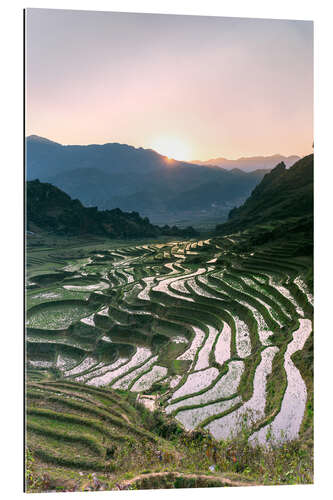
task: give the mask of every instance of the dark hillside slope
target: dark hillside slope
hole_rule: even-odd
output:
[[[151,224],[147,217],[143,218],[136,212],[124,212],[118,208],[111,210],[100,211],[95,207],[84,207],[79,200],[72,200],[70,196],[51,184],[37,181],[27,181],[27,229],[34,232],[44,231],[60,235],[85,235],[85,234],[106,236],[112,238],[140,238],[161,236],[194,237],[198,233],[191,227],[180,229],[175,226],[170,228],[169,226],[159,227]]]
[[[288,221],[293,224],[293,230],[296,230],[298,225],[302,230],[311,232],[313,223],[313,155],[309,155],[298,161],[289,169],[287,170],[284,163],[278,164],[270,173],[266,174],[262,180],[253,191],[250,196],[243,205],[230,211],[228,222],[217,226],[216,231],[220,234],[226,234],[249,228],[258,225],[273,223],[275,226],[277,222],[284,224]]]
[[[157,228],[151,224],[148,219],[142,219],[137,212],[125,213],[118,209],[107,211],[98,211],[96,207],[85,208],[79,200],[73,200],[65,193],[53,185],[46,183],[42,183],[37,180],[27,182],[27,230],[42,230],[62,235],[79,235],[88,234],[105,235],[113,238],[122,237],[134,237],[157,236],[159,232]]]

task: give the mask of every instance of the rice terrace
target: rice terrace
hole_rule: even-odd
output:
[[[84,473],[86,488],[115,487],[114,472],[121,469],[124,480],[140,467],[149,471],[165,471],[166,476],[140,477],[137,482],[145,480],[148,487],[166,487],[168,474],[172,477],[171,483],[186,486],[195,485],[252,484],[259,471],[247,471],[239,450],[240,443],[247,442],[247,454],[255,454],[256,447],[263,450],[307,436],[312,425],[312,382],[309,367],[304,360],[311,355],[313,303],[306,277],[310,258],[295,256],[295,249],[302,243],[299,239],[260,246],[251,252],[241,250],[252,232],[245,231],[225,236],[195,240],[137,243],[111,242],[81,243],[76,246],[27,250],[27,445],[36,461],[47,465],[51,472],[38,481],[57,484],[55,471],[67,480],[60,488],[77,487],[73,477]],[[206,473],[214,462],[216,474],[198,480],[194,474]],[[174,477],[171,473],[181,470],[185,476]],[[266,483],[278,480],[267,473]],[[311,480],[306,471],[300,481]],[[117,486],[122,488],[118,473]],[[103,474],[101,479],[90,475]],[[199,462],[194,455],[202,454]]]

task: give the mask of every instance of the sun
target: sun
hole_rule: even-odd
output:
[[[168,159],[172,159],[182,161],[189,161],[191,152],[189,147],[186,143],[179,139],[174,137],[168,136],[155,138],[157,139],[152,142],[152,149],[163,155],[168,157]]]

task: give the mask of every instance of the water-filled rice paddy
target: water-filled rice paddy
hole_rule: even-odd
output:
[[[79,259],[70,256],[55,260],[51,266],[52,258],[37,259],[28,277],[26,331],[28,369],[44,374],[51,373],[61,383],[78,383],[92,391],[100,387],[137,393],[140,397],[154,394],[154,404],[189,430],[201,427],[208,431],[217,439],[227,439],[240,430],[245,421],[250,426],[249,441],[267,445],[267,431],[277,441],[293,439],[300,433],[308,396],[306,383],[293,360],[293,355],[302,351],[312,332],[313,299],[304,274],[304,262],[293,256],[292,241],[283,248],[272,245],[257,252],[242,253],[241,258],[233,248],[241,239],[241,235],[194,241],[155,242],[121,245],[117,248],[104,244],[102,248],[81,247]]]
[[[27,318],[27,326],[32,328],[51,329],[63,329],[69,327],[74,322],[86,316],[89,311],[89,305],[86,303],[77,301],[59,302],[53,301],[55,302],[50,302],[36,306],[28,311]]]

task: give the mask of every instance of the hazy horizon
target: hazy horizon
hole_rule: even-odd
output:
[[[205,160],[221,157],[232,159],[255,156],[270,156],[275,154],[304,156],[312,152],[313,130],[313,23],[309,21],[296,21],[103,12],[42,9],[26,9],[26,135],[38,135],[63,144],[100,144],[115,142],[155,150],[162,154],[186,161]]]
[[[65,144],[55,141],[51,138],[43,136],[36,134],[30,134],[26,135],[26,139],[33,137],[52,142],[55,142],[63,146],[90,146],[95,145],[102,146],[108,144],[119,144],[125,146],[133,147],[137,149],[151,149],[162,155],[164,154],[153,148],[144,148],[141,146],[134,146],[130,144],[125,143],[121,143],[109,141],[101,143],[95,143],[89,142],[85,144],[77,144],[71,143]],[[184,160],[188,163],[195,163],[195,161],[203,162],[216,159],[224,159],[228,161],[233,161],[250,159],[258,157],[267,158],[278,156],[283,156],[287,157],[294,156],[300,156],[295,154],[288,155],[284,155],[277,152],[269,155],[265,155],[255,154],[251,156],[247,156],[232,158],[228,158],[221,156],[214,158],[208,158],[204,160],[198,160],[194,159],[188,160]]]

